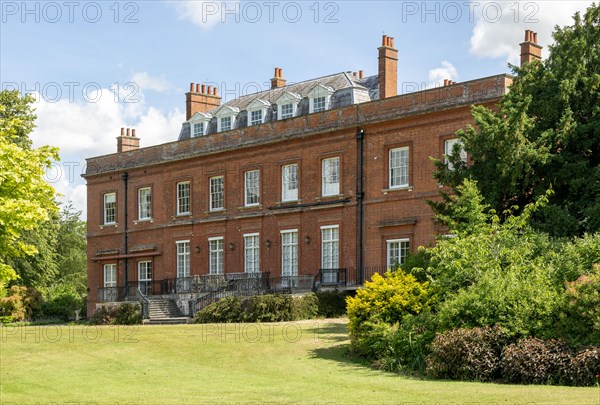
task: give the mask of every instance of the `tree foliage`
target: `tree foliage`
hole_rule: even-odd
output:
[[[86,224],[80,218],[81,212],[75,211],[70,203],[60,209],[55,199],[55,191],[43,178],[44,172],[57,157],[57,148],[47,147],[32,149],[29,136],[34,127],[36,117],[32,107],[33,97],[19,95],[18,91],[0,91],[0,297],[7,282],[14,279],[13,283],[42,293],[45,301],[43,308],[46,316],[55,316],[67,319],[74,316],[74,310],[82,307],[86,297]],[[28,315],[39,316],[40,312]]]
[[[19,136],[23,131],[23,127],[28,125],[28,119],[20,116],[10,116],[7,112],[7,107],[0,103],[0,283],[0,287],[17,276],[14,270],[7,262],[12,259],[33,255],[38,251],[35,246],[26,242],[23,238],[24,233],[35,229],[41,224],[49,220],[52,214],[58,211],[54,199],[55,191],[43,178],[45,169],[49,167],[53,159],[58,159],[56,148],[46,147],[31,149],[19,146]]]
[[[461,162],[457,152],[449,157],[449,164],[439,160],[435,161],[437,180],[456,191],[466,177],[476,180],[485,202],[503,217],[506,211],[516,206],[521,209],[551,188],[555,191],[548,205],[536,214],[535,223],[541,229],[557,236],[567,236],[600,230],[600,6],[593,4],[582,17],[579,13],[575,15],[573,25],[555,29],[553,36],[555,43],[549,47],[549,57],[541,62],[535,61],[513,69],[517,75],[508,93],[501,101],[496,111],[480,106],[471,107],[475,125],[456,132],[471,157],[471,164],[467,166]]]
[[[17,90],[10,91],[4,90],[0,92],[0,104],[2,107],[0,110],[0,132],[12,132],[11,141],[24,149],[31,149],[31,142],[29,135],[35,127],[35,121],[37,117],[34,113],[32,106],[34,100],[33,96],[29,95],[21,96]]]

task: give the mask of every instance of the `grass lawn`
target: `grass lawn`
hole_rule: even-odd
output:
[[[527,386],[419,380],[370,369],[349,361],[344,355],[348,342],[345,320],[320,320],[295,323],[116,327],[70,326],[3,327],[0,346],[0,403],[119,403],[154,404],[245,403],[254,402],[318,404],[327,403],[347,404],[354,403],[382,404],[389,403],[432,403],[559,404],[600,404],[600,389],[545,386]]]

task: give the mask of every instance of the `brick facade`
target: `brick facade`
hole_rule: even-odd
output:
[[[433,166],[429,157],[443,157],[445,140],[454,137],[454,132],[472,122],[470,107],[473,103],[493,107],[507,90],[513,79],[505,74],[403,95],[383,97],[377,100],[292,118],[139,149],[122,148],[123,152],[88,159],[86,177],[88,189],[88,312],[92,313],[98,300],[97,290],[104,285],[103,265],[117,264],[117,286],[137,279],[137,262],[147,260],[152,262],[152,279],[176,278],[176,241],[190,240],[190,267],[192,276],[209,274],[209,237],[223,237],[225,273],[244,272],[244,234],[258,233],[260,244],[260,270],[281,276],[282,261],[281,230],[298,229],[298,274],[313,274],[321,268],[321,226],[339,225],[339,267],[348,269],[348,282],[357,282],[360,276],[359,268],[387,265],[387,240],[408,239],[410,250],[433,244],[435,234],[442,230],[433,222],[431,210],[424,200],[438,196],[439,187],[432,176]],[[389,189],[390,149],[408,147],[408,187]],[[340,195],[322,197],[322,160],[331,157],[340,157]],[[298,202],[282,202],[282,165],[298,163]],[[244,207],[244,172],[259,169],[260,177],[259,206]],[[224,175],[224,210],[213,212],[209,209],[209,178]],[[191,214],[177,215],[177,182],[190,181]],[[152,198],[151,220],[138,221],[138,189],[150,186]],[[104,225],[104,194],[116,192],[116,224]],[[357,253],[359,211],[362,203],[363,232],[362,267]],[[362,141],[363,199],[358,193],[358,152]],[[127,174],[127,204],[126,208],[123,174]],[[357,135],[361,130],[364,135],[361,141]],[[126,210],[128,218],[125,232]]]

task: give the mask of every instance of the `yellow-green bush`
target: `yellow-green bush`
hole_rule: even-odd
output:
[[[413,276],[399,269],[393,272],[389,271],[382,276],[375,274],[371,281],[366,282],[364,288],[358,290],[355,297],[347,297],[347,310],[349,318],[349,330],[351,335],[356,336],[360,333],[361,324],[373,319],[392,325],[401,321],[404,316],[410,314],[415,315],[420,313],[423,309],[428,309],[434,297],[433,292],[428,282],[420,282]]]

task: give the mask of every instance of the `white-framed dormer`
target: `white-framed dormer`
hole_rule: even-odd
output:
[[[325,86],[321,84],[317,84],[316,86],[311,89],[307,96],[309,99],[309,113],[324,111],[329,109],[330,105],[331,97],[334,91],[331,87]]]
[[[194,138],[195,137],[203,136],[207,134],[209,122],[212,117],[211,113],[196,112],[188,121],[190,125],[190,137]]]
[[[246,108],[248,116],[247,117],[247,126],[258,125],[264,123],[266,118],[268,108],[271,106],[270,102],[257,98],[252,101]]]
[[[214,114],[217,120],[217,132],[221,132],[230,130],[235,128],[235,124],[237,116],[240,112],[239,108],[224,105],[217,110]]]
[[[302,97],[298,94],[286,91],[278,98],[277,98],[275,102],[277,106],[277,119],[280,120],[294,117],[297,115],[298,105]]]

